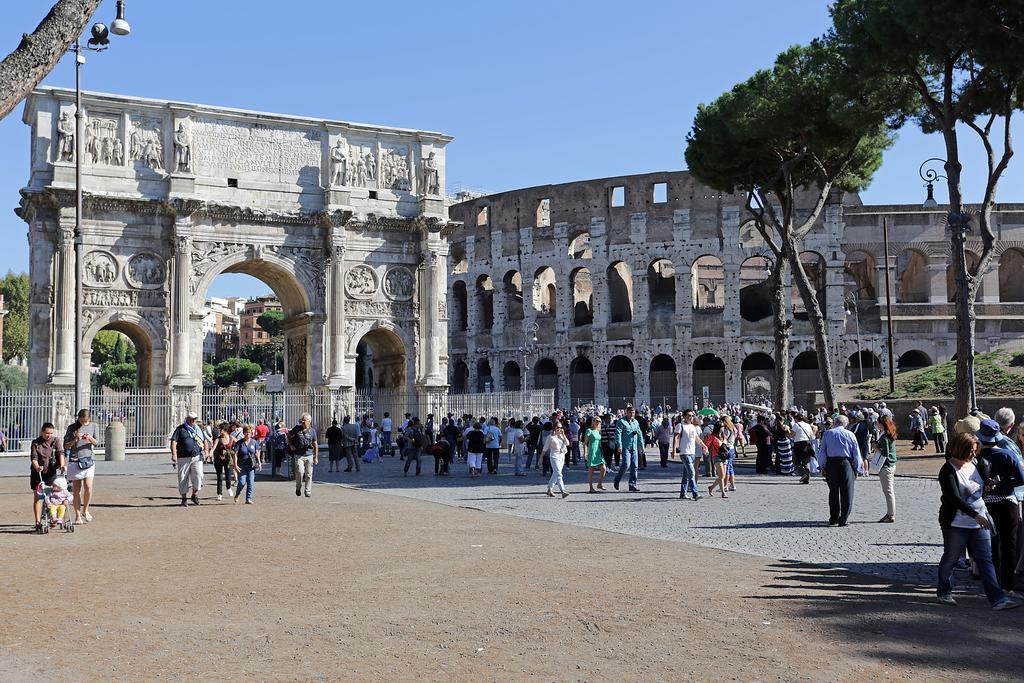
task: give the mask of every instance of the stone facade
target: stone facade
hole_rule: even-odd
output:
[[[723,195],[699,184],[686,172],[666,172],[536,187],[472,199],[450,207],[452,219],[463,223],[453,236],[448,283],[452,389],[555,387],[561,404],[595,401],[616,406],[628,401],[677,404],[767,399],[774,379],[772,324],[765,280],[770,254],[744,212],[742,195]],[[948,235],[944,228],[944,208],[923,209],[920,205],[864,206],[856,195],[833,196],[804,246],[803,262],[816,281],[819,299],[823,299],[841,382],[876,377],[888,372],[882,219],[888,219],[897,369],[906,369],[948,360],[956,350]],[[996,212],[998,255],[984,279],[977,306],[979,349],[1021,343],[1024,321],[1024,205],[1004,204]],[[820,386],[811,330],[795,287],[786,287],[791,306],[794,397],[799,402]],[[969,248],[980,251],[978,240],[969,240]]]
[[[285,374],[290,388],[330,387],[343,393],[355,388],[356,347],[362,339],[382,355],[398,358],[399,371],[377,380],[395,388],[423,387],[440,392],[446,383],[447,339],[443,309],[449,226],[443,198],[445,147],[451,138],[442,134],[120,96],[85,93],[82,254],[84,335],[82,372],[87,372],[90,343],[100,328],[118,329],[131,337],[139,351],[141,386],[192,391],[201,381],[202,310],[209,284],[223,272],[245,272],[265,281],[280,299],[286,316]],[[56,88],[35,90],[26,103],[24,121],[32,129],[31,172],[18,214],[29,224],[31,262],[30,383],[35,389],[70,387],[74,384],[75,187],[74,91]]]

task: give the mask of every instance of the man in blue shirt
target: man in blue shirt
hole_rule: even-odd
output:
[[[820,440],[818,456],[819,462],[824,461],[825,478],[829,489],[829,526],[847,527],[849,515],[852,509],[857,468],[862,457],[855,435],[847,429],[850,420],[844,415],[838,415],[834,427],[823,432]]]
[[[1002,430],[996,420],[984,419],[976,435],[981,445],[981,450],[978,455],[978,468],[986,482],[984,501],[995,527],[992,542],[992,559],[1002,588],[1006,591],[1014,591],[1016,569],[1018,562],[1018,536],[1021,523],[1020,508],[1013,489],[1024,485],[1024,468],[1015,453],[1001,444]]]
[[[486,438],[485,449],[485,455],[488,473],[493,474],[497,474],[500,455],[501,435],[498,418],[493,416],[491,420],[483,430]]]
[[[639,462],[639,452],[644,446],[642,431],[638,422],[635,417],[635,410],[633,406],[627,406],[625,416],[617,421],[615,431],[615,445],[616,453],[621,455],[621,464],[613,482],[615,489],[619,489],[620,483],[628,467],[629,473],[629,491],[634,492],[639,491],[637,484],[637,470]]]

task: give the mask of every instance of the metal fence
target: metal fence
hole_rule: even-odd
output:
[[[333,419],[341,419],[345,414],[370,415],[379,421],[386,411],[396,418],[407,412],[424,418],[429,412],[439,417],[447,413],[480,415],[521,416],[543,415],[554,410],[554,391],[549,389],[520,392],[431,394],[408,391],[371,390],[357,391],[350,404],[344,393],[331,392],[328,388],[290,389],[277,393],[268,393],[263,388],[249,389],[237,388],[221,389],[208,387],[194,395],[191,405],[203,420],[271,423],[282,420],[288,425],[294,425],[303,413],[310,413],[315,428],[321,435]],[[118,392],[103,390],[92,393],[89,405],[93,420],[99,425],[98,435],[101,448],[105,446],[105,426],[112,421],[122,422],[125,427],[127,448],[133,450],[165,448],[170,434],[180,418],[181,406],[177,406],[170,390]],[[25,452],[45,422],[53,422],[60,438],[75,418],[77,410],[64,396],[47,391],[0,394],[0,430],[7,436],[7,450]]]

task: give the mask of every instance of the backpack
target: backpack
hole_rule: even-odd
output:
[[[278,430],[273,436],[271,440],[271,445],[274,451],[284,452],[288,450],[289,446],[288,442],[289,436],[287,432]]]
[[[307,429],[300,429],[296,427],[292,429],[288,436],[290,447],[290,453],[297,455],[304,455],[312,446],[312,440]]]
[[[431,440],[422,426],[420,426],[413,429],[413,441],[415,446],[422,450],[428,449],[431,445]]]

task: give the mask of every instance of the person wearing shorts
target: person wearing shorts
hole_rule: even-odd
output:
[[[192,490],[191,500],[194,505],[199,506],[198,494],[202,487],[203,471],[203,464],[206,457],[206,440],[203,431],[196,423],[198,417],[196,413],[188,412],[184,422],[175,429],[170,438],[171,461],[177,468],[178,487],[182,507],[187,507],[189,490]]]
[[[93,481],[95,470],[94,446],[98,445],[98,427],[91,419],[88,409],[81,409],[78,414],[77,420],[68,426],[64,439],[64,449],[68,452],[67,473],[66,478],[72,483],[74,500],[75,524],[89,523],[93,520],[89,508],[93,492]]]

